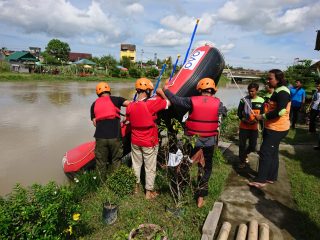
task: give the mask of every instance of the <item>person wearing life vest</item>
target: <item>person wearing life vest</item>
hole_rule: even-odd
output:
[[[121,106],[127,106],[129,103],[129,101],[121,97],[111,96],[111,90],[109,86],[106,82],[101,82],[96,85],[96,93],[98,97],[93,103],[91,107],[91,119],[93,123],[96,128],[95,131],[94,136],[96,140],[95,151],[96,166],[102,180],[104,180],[106,177],[107,170],[112,170],[120,165],[120,160],[122,156],[122,143],[120,127],[120,110]]]
[[[239,159],[240,163],[238,166],[240,169],[246,167],[247,157],[248,154],[256,151],[257,140],[258,136],[258,122],[255,118],[255,115],[263,114],[264,108],[264,99],[257,95],[259,87],[258,83],[250,83],[248,86],[249,95],[242,99],[240,101],[237,114],[240,120],[239,133]],[[247,139],[250,143],[246,149],[246,145]]]
[[[268,110],[266,113],[255,116],[257,120],[264,120],[264,124],[263,141],[260,150],[260,157],[257,177],[248,185],[259,188],[264,187],[268,183],[274,183],[278,179],[279,157],[279,148],[280,142],[288,133],[290,126],[289,116],[291,103],[290,98],[290,92],[286,85],[286,81],[284,78],[284,73],[278,69],[269,70],[268,77],[268,84],[276,89],[270,99],[270,105]]]
[[[204,197],[208,195],[208,182],[211,176],[213,163],[212,159],[214,151],[214,147],[217,143],[218,130],[219,126],[219,115],[221,114],[226,115],[226,110],[219,98],[214,96],[217,90],[214,80],[207,78],[203,78],[198,83],[196,88],[199,92],[199,96],[183,97],[176,96],[167,89],[163,92],[160,88],[157,93],[161,95],[164,94],[168,98],[172,105],[183,108],[189,111],[189,116],[185,125],[185,134],[188,136],[192,136],[196,135],[199,136],[194,148],[191,151],[191,156],[198,152],[201,148],[202,150],[205,161],[204,165],[198,163],[198,185],[196,193],[197,205],[200,209],[204,204]]]
[[[154,97],[150,98],[150,96],[154,87],[151,81],[146,78],[141,78],[136,81],[135,86],[137,93],[137,100],[129,104],[126,111],[126,116],[131,126],[131,149],[132,167],[137,179],[137,184],[134,192],[139,192],[141,168],[144,162],[145,170],[145,188],[146,190],[145,199],[154,199],[158,194],[154,188],[154,184],[156,173],[157,156],[159,143],[157,126],[155,122],[157,112],[168,108],[170,104],[169,101],[159,97]]]
[[[269,103],[270,99],[273,94],[274,90],[273,86],[272,88],[267,82],[265,85],[265,91],[266,91],[264,95],[263,94],[264,102],[264,112],[267,112],[269,108]]]

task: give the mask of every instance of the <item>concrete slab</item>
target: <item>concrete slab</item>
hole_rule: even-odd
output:
[[[269,225],[270,229],[270,240],[295,239],[299,238],[299,234],[296,229],[297,220],[297,216],[294,210],[294,203],[292,198],[291,189],[284,163],[280,158],[279,176],[277,182],[273,184],[269,184],[263,189],[258,189],[250,187],[247,184],[250,178],[255,177],[258,161],[258,156],[254,154],[250,154],[249,158],[250,164],[250,168],[240,169],[234,166],[234,170],[229,177],[227,185],[219,200],[224,203],[224,206],[220,222],[227,221],[233,225],[228,239],[235,239],[237,227],[242,223],[246,224],[252,220],[256,220],[260,223],[265,223]],[[225,152],[225,156],[229,163],[236,166],[238,162],[238,146],[232,144]]]
[[[202,233],[205,235],[207,235],[213,239],[214,233],[215,235],[216,230],[220,217],[223,207],[223,203],[219,202],[215,202],[215,203],[212,209],[207,216],[207,217],[202,229]]]

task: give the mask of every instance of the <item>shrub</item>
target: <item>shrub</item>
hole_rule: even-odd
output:
[[[94,192],[101,186],[102,182],[97,172],[92,170],[93,171],[86,171],[82,173],[77,174],[73,180],[72,186],[72,190],[74,195],[75,201],[81,201],[83,197],[84,196],[89,193]]]
[[[0,201],[0,239],[74,239],[85,234],[87,230],[81,219],[81,210],[79,205],[74,200],[75,198],[72,189],[68,186],[59,186],[52,182],[44,186],[35,184],[30,188],[26,189],[18,185],[17,185],[7,199]]]
[[[151,68],[147,70],[146,73],[146,77],[153,78],[157,77],[159,74],[159,70],[158,70],[154,68]]]
[[[0,72],[10,72],[10,64],[4,61],[0,61]]]
[[[141,71],[139,69],[135,68],[130,68],[129,71],[129,75],[134,78],[140,78],[141,76]]]
[[[120,197],[123,197],[132,193],[134,189],[136,181],[136,177],[132,169],[125,166],[122,166],[115,171],[107,178],[106,183],[107,187]]]
[[[113,77],[120,77],[120,69],[116,68],[114,68],[110,70],[110,75]]]
[[[227,116],[222,119],[222,123],[220,127],[221,132],[221,136],[224,140],[225,139],[233,140],[237,134],[239,126],[239,119],[237,115],[237,109],[234,108],[229,111],[228,112]]]
[[[121,70],[120,73],[120,77],[125,78],[129,77],[129,73],[130,72]]]

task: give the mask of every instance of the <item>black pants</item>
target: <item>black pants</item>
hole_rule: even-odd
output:
[[[198,184],[195,196],[197,197],[195,198],[207,196],[208,194],[208,184],[210,177],[212,173],[213,164],[213,160],[214,146],[209,146],[211,147],[202,147],[203,152],[205,160],[205,164],[204,168],[199,162],[198,165]],[[197,147],[193,149],[192,148],[191,155],[192,156],[201,148]]]
[[[295,128],[295,124],[297,123],[298,119],[298,115],[301,107],[297,107],[291,106],[290,112],[291,126],[293,128]]]
[[[264,129],[263,136],[263,141],[260,150],[260,157],[259,164],[258,175],[255,180],[255,181],[260,182],[265,184],[266,180],[272,181],[276,181],[278,177],[279,159],[279,146],[282,139],[288,134],[288,130],[286,131],[276,131],[268,129]]]
[[[257,140],[258,136],[258,130],[241,129],[240,127],[239,134],[239,159],[241,163],[245,163],[246,158],[248,153],[256,151]],[[246,149],[246,144],[247,140],[249,140],[249,144],[247,148]]]
[[[316,119],[319,114],[319,110],[317,110],[311,109],[310,114],[309,128],[309,132],[316,132]]]

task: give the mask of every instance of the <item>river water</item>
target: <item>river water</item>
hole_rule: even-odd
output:
[[[4,195],[10,192],[16,183],[20,183],[25,186],[35,183],[44,184],[52,180],[62,184],[67,181],[62,168],[62,157],[66,151],[82,143],[93,140],[94,128],[90,119],[90,107],[92,103],[96,98],[95,89],[96,82],[0,82],[0,107],[1,111],[0,120],[0,195]],[[239,90],[232,84],[228,84],[224,87],[219,88],[217,95],[228,108],[232,107],[236,107],[241,97]],[[112,82],[110,85],[112,90],[112,94],[116,96],[120,95],[131,100],[134,94],[134,82]],[[246,86],[242,85],[242,91],[244,94]]]

